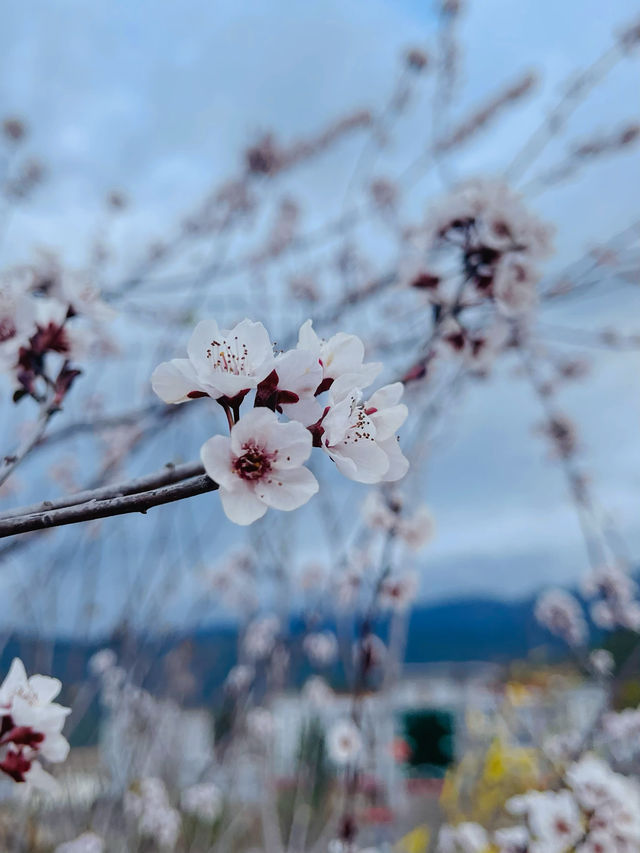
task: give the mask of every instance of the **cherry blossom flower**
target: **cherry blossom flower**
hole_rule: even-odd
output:
[[[259,707],[250,709],[247,713],[246,720],[247,730],[252,737],[260,744],[267,744],[272,738],[274,733],[275,727],[273,715],[268,709]]]
[[[535,307],[537,300],[537,295],[535,287],[539,274],[530,261],[525,258],[510,254],[503,257],[497,265],[493,277],[492,292],[498,308],[501,313],[508,317],[514,317],[528,314]]]
[[[340,766],[354,763],[359,757],[363,748],[362,734],[356,724],[347,718],[336,722],[332,725],[327,734],[327,747],[329,756],[334,763]]]
[[[337,639],[334,633],[330,631],[323,631],[308,634],[304,639],[303,644],[304,651],[315,666],[324,667],[331,665],[336,659],[338,652],[338,644]]]
[[[396,611],[404,611],[411,605],[417,596],[419,584],[418,575],[414,572],[409,572],[399,576],[391,577],[385,580],[381,587],[379,596],[381,606]]]
[[[305,700],[315,709],[330,707],[335,700],[335,694],[331,688],[324,679],[319,676],[311,676],[305,683],[302,693]]]
[[[434,537],[435,527],[435,521],[431,512],[426,505],[420,505],[409,518],[401,518],[397,527],[397,535],[408,547],[415,551],[421,550]]]
[[[2,735],[0,739],[0,769],[17,782],[28,782],[41,786],[52,787],[53,781],[35,759],[41,757],[53,763],[65,761],[69,751],[69,745],[61,732],[70,709],[53,702],[62,687],[59,680],[37,674],[28,678],[23,664],[17,657],[12,663],[8,674],[0,688],[0,713],[2,717]]]
[[[541,595],[536,604],[535,613],[537,621],[552,633],[560,637],[571,646],[578,646],[584,643],[587,637],[587,625],[580,606],[577,600],[567,592],[561,589],[551,589]]]
[[[261,324],[245,319],[230,330],[219,329],[217,322],[213,319],[201,321],[194,330],[187,347],[188,358],[174,359],[159,365],[152,374],[152,386],[156,394],[167,403],[181,403],[199,396],[209,396],[216,400],[222,398],[233,400],[240,398],[259,384],[273,369],[273,354],[272,345],[265,327]]]
[[[612,654],[607,649],[596,649],[589,655],[589,660],[595,673],[601,676],[608,676],[612,675],[615,667],[615,662]]]
[[[315,395],[323,379],[322,367],[313,353],[303,350],[290,350],[275,357],[272,370],[257,387],[256,405],[266,405],[274,411],[283,412],[286,416],[307,426],[314,423],[321,417],[323,410]]]
[[[537,853],[567,853],[583,837],[585,828],[583,816],[576,800],[570,791],[564,789],[558,792],[552,791],[532,791],[520,797],[512,798],[507,804],[514,813],[526,815],[534,843],[531,848]]]
[[[464,822],[455,826],[445,825],[439,831],[436,853],[484,853],[489,847],[489,838],[486,830],[477,823],[469,822]]]
[[[225,682],[225,688],[230,692],[236,694],[242,693],[249,689],[255,677],[255,671],[253,667],[245,664],[238,664],[228,672]]]
[[[139,781],[136,790],[128,790],[124,799],[124,807],[125,815],[136,822],[137,830],[142,837],[153,841],[161,848],[173,849],[179,836],[181,825],[180,813],[172,807],[169,798],[166,788],[161,779],[154,777],[145,777]]]
[[[105,843],[103,839],[94,832],[89,831],[83,833],[75,839],[57,846],[54,850],[54,853],[104,853],[105,847]]]
[[[245,633],[242,646],[244,652],[250,660],[255,661],[263,659],[269,656],[273,651],[280,628],[280,623],[277,617],[272,615],[268,615],[257,618],[249,624]]]
[[[366,388],[373,382],[382,369],[381,363],[364,363],[364,344],[357,336],[339,332],[327,340],[320,339],[313,329],[311,320],[307,320],[299,329],[298,349],[309,351],[322,366],[323,376],[320,388],[324,392],[340,379],[342,394],[354,388]]]
[[[221,814],[223,806],[223,800],[222,793],[219,787],[213,783],[203,782],[190,786],[182,791],[180,801],[182,811],[209,823],[214,823]]]
[[[403,392],[403,384],[398,382],[384,387],[375,392],[368,401],[363,401],[361,392],[356,389],[339,401],[333,401],[321,423],[322,431],[319,444],[328,454],[341,472],[350,479],[364,483],[400,480],[408,471],[408,461],[399,448],[396,432],[406,419],[408,412],[407,407],[399,402]]]
[[[498,848],[499,853],[527,853],[529,847],[530,839],[529,833],[526,827],[522,826],[515,826],[496,830],[494,834],[494,841]]]
[[[214,436],[201,447],[201,458],[207,474],[219,484],[222,506],[227,516],[237,524],[247,525],[263,516],[269,507],[284,510],[296,509],[308,501],[318,490],[318,484],[312,473],[302,466],[311,453],[312,441],[310,433],[298,422],[282,423],[269,409],[257,408],[244,415],[233,427],[230,437]]]

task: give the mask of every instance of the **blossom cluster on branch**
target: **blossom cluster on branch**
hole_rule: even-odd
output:
[[[267,331],[262,324],[245,319],[230,330],[220,329],[214,319],[200,321],[188,342],[187,357],[160,364],[152,375],[152,388],[165,402],[176,404],[207,396],[217,401],[226,413],[231,435],[214,435],[201,447],[201,458],[207,474],[219,485],[223,510],[232,521],[246,526],[264,515],[269,507],[291,511],[305,504],[318,490],[317,480],[305,466],[314,446],[323,450],[346,477],[358,482],[371,484],[398,480],[408,471],[408,462],[398,446],[397,432],[409,415],[406,406],[400,402],[404,387],[398,382],[385,386],[365,397],[364,389],[371,385],[383,365],[364,362],[364,345],[357,336],[338,332],[326,341],[317,336],[309,319],[300,327],[297,348],[275,354]],[[240,413],[249,393],[254,393],[252,410]]]

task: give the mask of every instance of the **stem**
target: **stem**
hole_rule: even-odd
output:
[[[14,453],[5,455],[0,466],[0,484],[1,486],[30,452],[41,440],[51,417],[59,410],[59,406],[53,402],[50,396],[41,403],[38,419],[31,435],[20,444]]]

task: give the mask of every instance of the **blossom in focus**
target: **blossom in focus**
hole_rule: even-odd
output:
[[[408,411],[405,405],[399,402],[403,392],[403,383],[396,383],[384,387],[373,394],[369,400],[363,402],[361,392],[354,390],[340,400],[332,400],[329,410],[322,421],[321,445],[342,473],[350,479],[364,483],[371,483],[395,481],[402,478],[408,470],[408,461],[401,451],[397,439],[396,432],[406,419]]]
[[[230,330],[220,329],[214,318],[199,322],[188,343],[187,349],[188,357],[161,363],[152,374],[152,387],[156,394],[167,403],[181,403],[199,396],[209,396],[215,399],[226,398],[232,400],[254,388],[273,370],[273,356],[272,345],[265,327],[261,324],[245,319]]]
[[[294,421],[286,423],[280,422],[274,413],[264,407],[247,412],[233,427],[230,436],[213,436],[201,447],[201,458],[207,474],[219,484],[222,506],[227,516],[237,524],[247,525],[263,516],[269,507],[282,510],[292,510],[304,505],[318,490],[318,484],[312,473],[302,466],[311,453],[312,441],[310,433],[300,424]]]
[[[364,389],[370,385],[381,371],[382,367],[381,363],[364,363],[364,344],[357,336],[339,332],[327,340],[320,339],[313,328],[311,320],[307,320],[299,329],[298,349],[310,352],[323,368],[321,390],[327,390],[338,382],[343,393],[354,388]]]

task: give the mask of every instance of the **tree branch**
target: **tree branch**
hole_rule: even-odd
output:
[[[134,512],[146,513],[150,508],[216,490],[219,486],[204,473],[164,486],[131,493],[132,483],[125,487],[128,493],[100,499],[98,496],[108,491],[111,487],[95,490],[92,498],[90,492],[81,493],[82,500],[59,508],[41,510],[37,512],[24,512],[17,509],[11,516],[0,519],[0,538],[40,530]],[[166,471],[141,480],[151,481],[154,477],[167,476]],[[179,466],[184,469],[195,466]],[[177,468],[171,473],[175,477]]]
[[[5,455],[0,464],[0,485],[2,485],[11,474],[31,451],[41,440],[48,424],[51,418],[59,409],[58,404],[53,403],[51,399],[47,399],[42,403],[36,424],[32,432],[18,447],[14,453]]]

